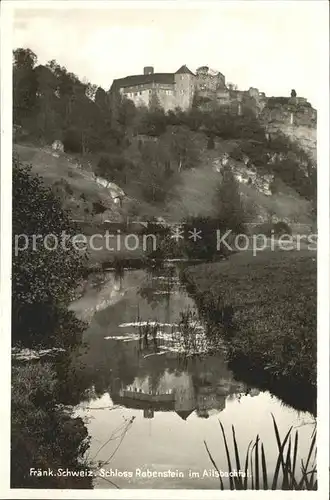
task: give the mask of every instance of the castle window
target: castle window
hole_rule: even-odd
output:
[[[140,90],[139,95],[142,95],[142,92]]]
[[[137,96],[137,92],[134,92],[134,96]]]

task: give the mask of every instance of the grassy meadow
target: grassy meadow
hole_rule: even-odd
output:
[[[264,251],[253,257],[252,253],[245,252],[235,255],[226,262],[209,263],[187,268],[183,274],[189,290],[196,300],[201,313],[214,328],[214,335],[221,335],[225,338],[230,362],[238,376],[243,375],[263,388],[271,383],[275,393],[287,403],[293,403],[301,409],[316,413],[317,292],[316,271],[316,253],[309,251],[276,252]]]

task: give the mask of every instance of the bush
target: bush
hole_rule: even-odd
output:
[[[31,167],[21,165],[16,157],[13,161],[13,250],[12,273],[12,343],[31,347],[35,345],[66,345],[79,339],[83,326],[66,308],[73,297],[75,290],[83,276],[85,256],[74,249],[70,242],[72,236],[79,233],[77,225],[71,222],[69,214],[61,208],[60,202],[54,195],[50,188],[46,188],[40,178],[31,173]],[[38,236],[42,240],[51,234],[49,245],[51,249],[56,237],[58,244],[50,251],[42,242],[35,240],[35,249],[33,249],[33,237]],[[27,246],[25,250],[16,250],[15,245],[22,246],[22,238]],[[64,234],[66,235],[67,250],[60,244]]]
[[[217,254],[220,255],[217,251],[217,229],[220,229],[218,220],[213,219],[209,217],[190,217],[185,222],[184,231],[185,229],[184,249],[186,256],[191,259],[201,259],[212,260]],[[195,230],[200,232],[200,236],[196,236],[196,242],[190,237]]]
[[[83,275],[85,259],[70,245],[69,238],[78,232],[77,226],[71,223],[69,214],[61,208],[60,203],[51,190],[44,186],[41,179],[31,173],[31,167],[21,165],[15,156],[13,162],[13,237],[12,294],[12,342],[15,346],[37,348],[54,346],[68,348],[80,343],[84,325],[67,308]],[[58,398],[58,380],[49,363],[34,362],[14,365],[12,371],[11,438],[11,487],[18,488],[91,488],[92,482],[88,476],[76,478],[56,476],[56,468],[67,468],[78,471],[89,467],[81,460],[89,445],[87,429],[80,418],[73,418],[69,410],[62,407]],[[33,236],[45,237],[50,234],[58,238],[59,244],[49,251],[41,242],[33,250]],[[30,468],[45,470],[49,467],[55,475],[38,477],[30,474]],[[17,235],[26,236],[28,243],[24,250],[16,251],[15,243]],[[67,236],[65,249],[61,244],[63,233]]]
[[[224,257],[226,258],[235,250],[234,248],[230,249],[224,243],[217,247],[217,231],[219,231],[222,237],[230,227],[225,219],[209,217],[196,216],[198,217],[189,217],[184,222],[184,230],[185,234],[184,241],[182,244],[184,255],[190,259],[198,259],[213,260]],[[236,231],[235,230],[226,238],[226,242],[230,248]],[[198,234],[195,239],[192,237],[195,232]],[[242,229],[239,233],[243,232],[243,226]]]
[[[11,434],[11,488],[92,488],[91,477],[63,477],[49,476],[37,477],[30,474],[30,468],[46,470],[48,467],[56,473],[57,468],[67,468],[77,471],[87,468],[87,464],[82,461],[85,451],[89,448],[89,441],[86,427],[80,418],[72,418],[69,412],[58,406],[55,398],[57,381],[54,373],[50,365],[37,363],[14,366],[12,372],[12,411]]]
[[[170,126],[177,126],[181,124],[181,120],[179,116],[172,110],[169,110],[166,115],[167,120],[167,124]]]
[[[74,153],[82,153],[82,147],[81,136],[80,132],[76,129],[72,128],[65,131],[64,134],[63,142],[64,150],[65,152]]]
[[[132,164],[121,155],[113,154],[108,154],[101,156],[98,162],[95,173],[99,176],[111,182],[115,182],[121,184],[126,184],[128,174],[132,169]]]
[[[245,114],[241,116],[236,115],[228,111],[221,109],[216,109],[204,115],[204,125],[208,134],[220,137],[224,139],[248,139],[256,141],[259,140],[263,140],[265,133],[263,128],[255,116],[250,114]]]
[[[282,235],[287,234],[291,235],[292,233],[291,229],[289,225],[283,221],[280,221],[276,223],[272,222],[266,222],[261,224],[254,227],[253,232],[255,234],[260,234],[264,235],[268,237],[271,237],[272,235],[277,237]]]
[[[68,196],[66,195],[72,196],[73,194],[73,190],[69,183],[64,179],[62,177],[60,180],[56,181],[53,185],[53,189],[57,196],[61,198],[62,200],[66,198]]]
[[[166,116],[164,111],[161,107],[160,109],[155,109],[146,111],[142,117],[140,123],[138,127],[138,133],[143,135],[147,135],[153,137],[158,137],[165,132],[168,120],[167,116]]]
[[[290,226],[285,222],[284,221],[280,221],[274,224],[274,229],[275,235],[282,235],[287,234],[291,235],[292,233]]]
[[[93,202],[93,211],[95,215],[102,213],[104,213],[107,209],[104,205],[99,202]]]

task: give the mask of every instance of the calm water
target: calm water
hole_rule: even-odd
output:
[[[274,435],[271,413],[275,416],[281,435],[285,434],[291,425],[299,429],[300,456],[305,459],[313,426],[313,418],[307,413],[299,413],[292,408],[285,406],[269,392],[262,392],[235,379],[225,362],[225,352],[186,359],[180,353],[181,348],[175,332],[182,311],[194,311],[194,304],[178,281],[174,269],[167,269],[153,275],[145,271],[128,271],[119,279],[112,273],[91,277],[82,298],[72,304],[72,310],[90,324],[85,334],[87,349],[77,360],[80,376],[88,390],[87,394],[76,408],[76,414],[84,418],[91,438],[91,445],[88,455],[98,469],[94,484],[96,488],[182,488],[214,489],[219,487],[219,479],[212,477],[213,469],[204,445],[205,440],[221,471],[227,471],[226,458],[219,423],[220,418],[229,436],[231,425],[235,426],[237,440],[243,457],[250,441],[258,434],[264,443],[269,468],[276,462],[277,447]],[[157,321],[157,341],[143,345],[138,336],[138,323]],[[203,328],[194,318],[196,331],[203,346]],[[142,477],[147,470],[161,477]],[[169,468],[174,477],[164,477]]]

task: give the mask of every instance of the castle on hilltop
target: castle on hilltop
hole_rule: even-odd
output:
[[[136,107],[143,106],[150,107],[154,105],[163,108],[165,112],[179,108],[185,111],[191,108],[194,104],[205,111],[220,107],[228,109],[230,113],[241,115],[248,111],[253,113],[267,122],[282,122],[291,125],[300,125],[314,126],[316,122],[316,111],[306,99],[295,95],[290,97],[267,97],[264,92],[260,92],[257,88],[251,87],[247,90],[239,90],[232,84],[226,84],[225,76],[221,72],[212,70],[207,66],[201,66],[194,73],[184,64],[174,73],[155,73],[153,66],[145,66],[142,75],[133,75],[114,80],[110,90],[110,94],[118,92],[124,97],[133,101]]]
[[[142,105],[149,106],[155,98],[161,107],[166,111],[180,107],[183,111],[191,108],[196,91],[206,92],[205,91],[217,92],[221,95],[226,94],[228,90],[225,83],[225,76],[219,72],[215,72],[204,66],[198,69],[195,75],[186,65],[182,65],[175,73],[155,73],[154,68],[150,66],[145,67],[142,75],[134,75],[114,80],[110,91],[118,90],[125,97],[132,100],[137,107]]]

